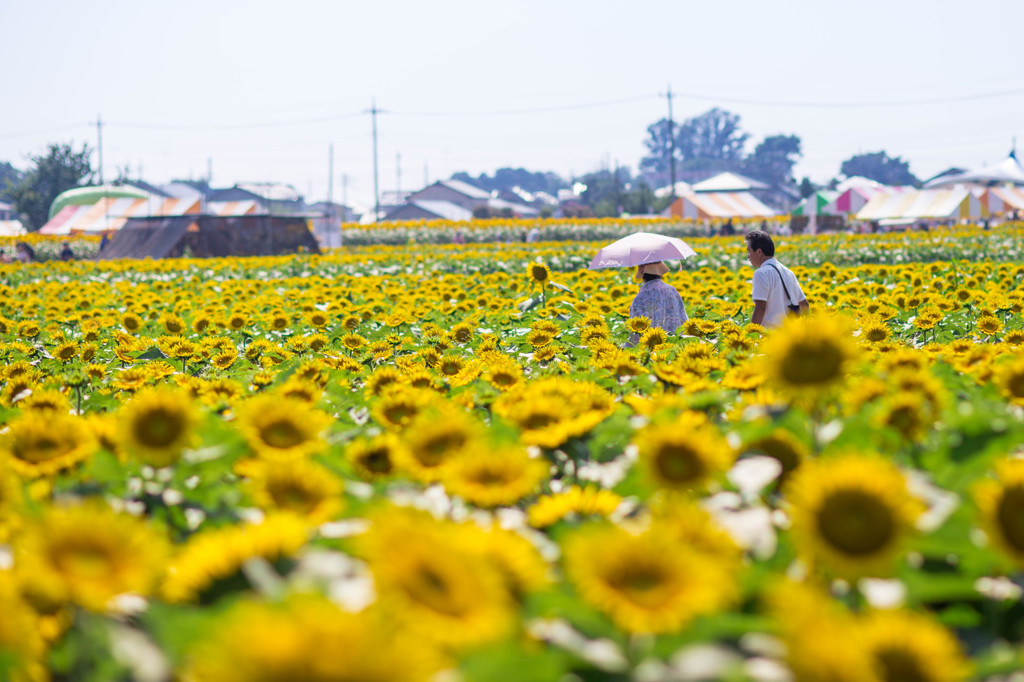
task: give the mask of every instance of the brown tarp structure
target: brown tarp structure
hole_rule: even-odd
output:
[[[247,216],[228,217],[187,215],[168,217],[134,218],[127,221],[122,228],[113,233],[96,258],[103,260],[129,258],[160,258],[188,256],[199,258],[211,257],[276,255],[300,252],[319,253],[319,247],[309,228],[306,218],[293,216]]]

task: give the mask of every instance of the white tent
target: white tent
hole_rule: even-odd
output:
[[[26,234],[26,230],[20,221],[16,220],[0,220],[0,237],[14,237]]]
[[[1024,168],[1017,159],[1015,153],[1011,153],[1005,160],[997,164],[983,167],[963,173],[936,178],[925,185],[927,189],[947,187],[971,183],[985,185],[1007,184],[1024,185]]]
[[[907,220],[930,219],[953,219],[979,217],[988,212],[983,207],[980,198],[962,186],[953,188],[941,189],[909,190],[899,192],[881,192],[870,199],[867,203],[855,216],[857,220]]]
[[[707,192],[745,192],[753,190],[768,190],[769,186],[759,181],[731,172],[724,172],[693,185],[691,190],[698,193]]]

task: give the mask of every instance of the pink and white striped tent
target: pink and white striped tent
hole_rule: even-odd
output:
[[[993,214],[1006,214],[1016,210],[1024,210],[1024,187],[992,187],[987,190],[982,199],[989,212]]]
[[[677,198],[664,214],[670,217],[698,219],[757,218],[773,217],[777,213],[748,192],[688,192]]]
[[[183,199],[175,198],[163,198],[154,196],[146,199],[106,197],[93,204],[67,206],[62,209],[40,228],[39,234],[64,235],[81,233],[98,234],[120,229],[130,217],[173,216],[200,214],[200,200],[196,198]]]
[[[889,187],[853,186],[842,192],[833,200],[824,206],[820,212],[833,215],[848,215],[858,213],[874,197],[882,192],[900,191],[902,188]]]

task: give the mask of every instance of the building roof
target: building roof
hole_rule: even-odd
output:
[[[489,209],[499,210],[510,209],[514,214],[525,217],[530,217],[537,216],[539,212],[537,209],[517,203],[508,201],[498,198],[491,198],[486,201]]]
[[[280,183],[238,183],[234,187],[247,191],[264,199],[271,201],[284,201],[297,202],[302,200],[302,196],[291,185]]]
[[[766,190],[771,188],[766,184],[740,174],[729,172],[723,172],[691,186],[693,192],[740,192],[752,190]]]
[[[454,221],[466,221],[471,220],[473,216],[471,211],[451,202],[440,200],[412,200],[406,205],[413,206],[434,215],[439,219]]]
[[[490,193],[463,181],[448,179],[450,180],[442,180],[435,183],[446,187],[452,190],[474,199],[486,200],[491,196]]]
[[[682,194],[691,192],[691,185],[683,181],[677,181],[675,184],[675,195],[678,196]],[[654,195],[659,198],[668,197],[672,195],[672,185],[671,184],[655,189],[654,191]]]

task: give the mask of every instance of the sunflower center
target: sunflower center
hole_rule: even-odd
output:
[[[285,419],[279,419],[266,424],[260,431],[260,436],[264,443],[272,447],[283,449],[290,448],[299,445],[307,440],[305,435],[291,420]]]
[[[615,577],[611,582],[611,586],[622,593],[633,603],[646,607],[657,607],[664,599],[664,589],[667,577],[661,567],[652,565],[634,565],[629,567],[621,574]]]
[[[685,444],[665,444],[658,450],[655,460],[656,467],[661,477],[672,483],[688,483],[702,476],[704,472],[704,465],[695,451]]]
[[[434,611],[448,615],[458,616],[462,614],[464,610],[455,601],[451,593],[451,587],[445,577],[431,567],[427,566],[420,566],[414,574],[406,588],[407,593],[415,600]]]
[[[390,473],[392,469],[392,462],[386,450],[376,450],[368,453],[361,459],[362,465],[371,472],[382,474]]]
[[[35,463],[46,461],[57,457],[67,452],[70,448],[68,444],[49,436],[41,436],[21,447],[16,446],[14,450],[14,455],[24,461]]]
[[[1024,398],[1024,372],[1018,372],[1011,375],[1006,382],[1006,387],[1009,393],[1015,398]]]
[[[1006,489],[999,502],[996,514],[1000,528],[1005,539],[1015,550],[1024,551],[1024,487],[1017,485]]]
[[[844,553],[852,555],[868,555],[883,549],[892,539],[895,534],[895,523],[891,510],[874,496],[860,491],[847,490],[834,493],[828,496],[818,513],[817,518],[820,532],[828,544]]]
[[[96,579],[105,577],[110,575],[112,567],[110,554],[103,548],[91,546],[71,546],[57,558],[56,563],[65,574],[85,579]]]
[[[524,429],[531,430],[536,430],[544,428],[558,422],[558,418],[556,416],[541,412],[536,412],[528,415],[522,420],[521,425]]]
[[[927,682],[933,678],[922,671],[918,660],[908,652],[900,649],[884,649],[875,655],[880,665],[881,678],[886,682]]]
[[[843,361],[843,356],[839,348],[826,340],[820,341],[806,341],[795,344],[782,360],[782,375],[787,383],[797,386],[812,386],[831,382],[839,378]]]
[[[473,473],[469,478],[474,482],[480,485],[487,486],[493,486],[504,485],[512,479],[508,472],[491,469],[482,469]]]
[[[866,336],[867,336],[868,340],[873,342],[877,342],[885,340],[888,336],[887,330],[880,327],[876,327],[869,330]]]
[[[147,446],[156,448],[165,447],[171,444],[179,438],[185,426],[185,418],[180,412],[163,408],[159,408],[150,411],[136,421],[134,430],[136,438],[139,442]]]

